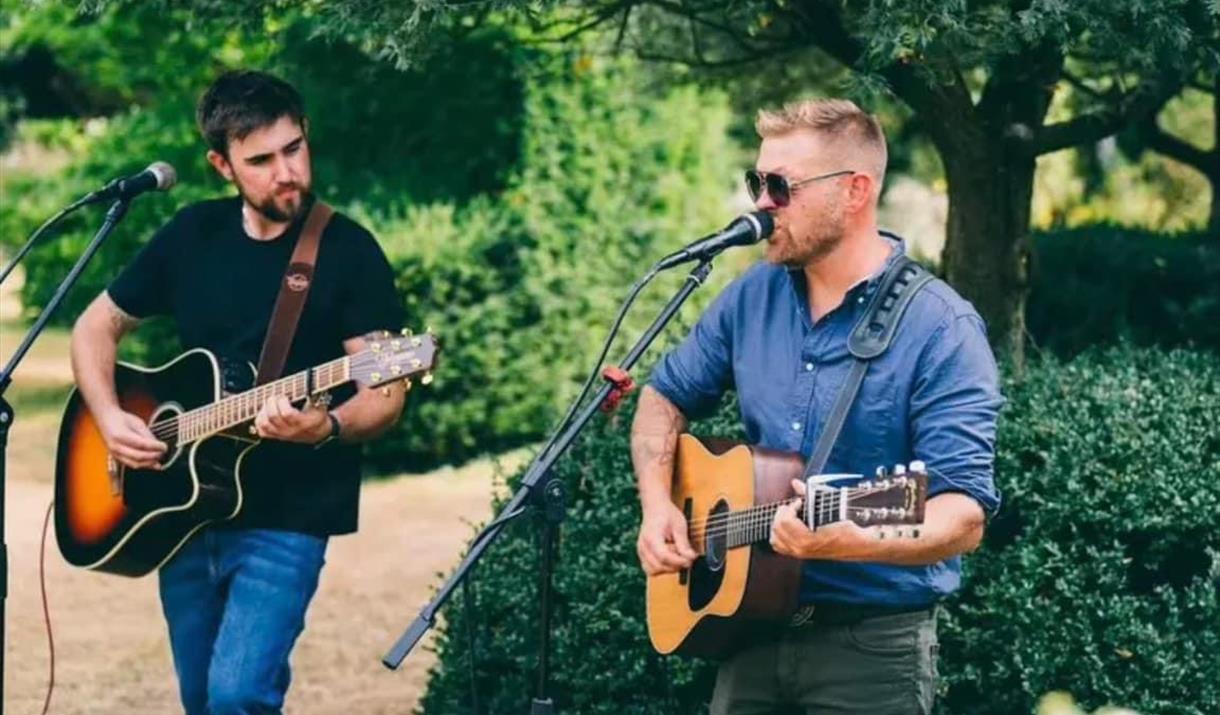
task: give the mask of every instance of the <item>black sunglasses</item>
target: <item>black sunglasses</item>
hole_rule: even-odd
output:
[[[746,170],[745,175],[746,186],[752,201],[756,202],[761,198],[764,188],[767,194],[777,206],[786,206],[790,202],[793,191],[801,186],[820,180],[857,173],[852,170],[841,170],[792,182],[782,175],[775,173],[762,172],[755,170]]]

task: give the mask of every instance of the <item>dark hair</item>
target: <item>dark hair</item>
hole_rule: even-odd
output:
[[[210,148],[227,156],[229,142],[234,139],[243,139],[255,130],[273,124],[285,115],[303,125],[305,119],[303,102],[299,92],[284,80],[264,72],[248,70],[236,70],[224,73],[215,80],[202,95],[197,106],[196,119],[200,131]]]

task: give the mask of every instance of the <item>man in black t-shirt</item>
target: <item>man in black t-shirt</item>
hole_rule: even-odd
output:
[[[131,467],[153,467],[166,449],[141,418],[121,410],[113,381],[117,343],[144,317],[171,315],[185,348],[205,347],[222,358],[231,391],[248,389],[249,363],[257,363],[282,278],[313,200],[307,124],[300,95],[288,84],[266,73],[242,71],[223,74],[201,97],[197,116],[211,165],[238,189],[239,196],[193,204],[177,213],[81,316],[72,333],[72,360],[76,381],[113,458]],[[242,462],[244,507],[237,518],[197,532],[159,571],[160,593],[186,714],[279,712],[290,680],[289,657],[318,581],[328,537],[356,530],[359,486],[359,443],[381,434],[400,417],[406,395],[396,382],[385,393],[364,388],[336,391],[330,407],[312,405],[297,409],[284,396],[268,401],[253,423],[264,442]],[[287,359],[285,375],[365,349],[363,335],[375,329],[397,330],[404,321],[389,264],[371,234],[348,218],[336,213],[321,236],[314,278]]]

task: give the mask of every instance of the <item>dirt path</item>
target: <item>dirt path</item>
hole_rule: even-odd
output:
[[[304,714],[370,714],[409,713],[415,707],[433,658],[420,646],[395,673],[380,665],[380,658],[429,597],[438,572],[450,569],[471,533],[468,521],[487,518],[493,468],[487,461],[464,468],[364,485],[360,533],[332,540],[320,589],[308,615],[307,629],[294,653],[294,682],[285,711]],[[64,715],[91,713],[169,713],[179,711],[167,641],[157,599],[155,577],[133,580],[73,569],[62,562],[48,533],[47,582],[55,636],[57,672],[51,712]],[[39,713],[45,693],[48,661],[38,582],[38,544],[45,509],[51,497],[50,483],[13,477],[8,482],[6,518],[11,559],[5,699],[7,713]]]

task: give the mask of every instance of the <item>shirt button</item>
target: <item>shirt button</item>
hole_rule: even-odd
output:
[[[799,422],[793,422],[791,426],[794,431],[799,431],[801,428],[801,423]]]
[[[812,371],[813,371],[815,365],[811,362],[807,362],[805,365],[805,369],[807,372]]]

